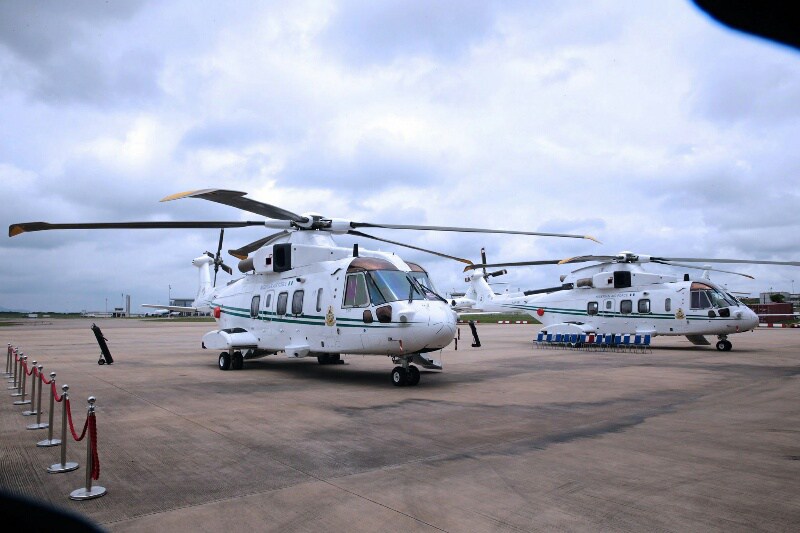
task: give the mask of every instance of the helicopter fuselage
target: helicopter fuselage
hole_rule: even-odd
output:
[[[758,323],[758,317],[750,308],[708,279],[680,280],[673,276],[648,273],[637,265],[616,265],[611,269],[590,267],[576,271],[564,278],[562,288],[539,294],[526,294],[495,295],[481,273],[473,274],[467,299],[474,301],[473,308],[489,312],[525,312],[536,318],[548,333],[642,334],[647,335],[684,335],[697,344],[707,344],[702,335],[717,335],[722,342],[730,334],[752,330]]]
[[[369,251],[356,258],[348,248],[298,243],[282,243],[256,253],[249,264],[253,269],[238,280],[206,294],[204,307],[213,311],[220,328],[205,335],[202,342],[206,348],[241,351],[249,358],[283,351],[289,357],[303,357],[345,353],[349,354],[380,355],[402,358],[443,349],[454,339],[456,316],[446,303],[434,294],[424,271],[416,271],[394,254]]]

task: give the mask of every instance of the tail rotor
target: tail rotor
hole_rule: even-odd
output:
[[[213,260],[214,264],[214,275],[213,286],[216,286],[216,282],[217,274],[220,268],[230,275],[232,275],[232,269],[222,261],[221,252],[224,236],[224,228],[221,228],[217,252],[216,251],[216,256],[210,252],[206,251],[205,254]]]

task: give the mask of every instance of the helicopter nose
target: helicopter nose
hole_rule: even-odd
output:
[[[456,330],[456,313],[451,310],[445,303],[440,306],[431,306],[429,318],[429,325],[433,337],[427,346],[431,347],[445,347],[453,340]]]
[[[748,331],[754,329],[758,326],[759,322],[759,318],[755,312],[748,308],[745,315],[747,322],[746,322]]]

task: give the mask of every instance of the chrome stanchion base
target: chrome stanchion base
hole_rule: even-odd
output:
[[[31,401],[29,400],[19,400],[14,402],[13,401],[13,405],[24,405],[31,404]]]
[[[84,488],[78,489],[70,493],[69,497],[73,500],[86,500],[100,497],[106,494],[106,489],[101,486],[93,486],[88,491]]]
[[[36,415],[38,412],[34,410],[26,410],[21,413],[23,417],[24,416],[29,416]]]
[[[47,469],[48,473],[60,473],[73,471],[79,468],[79,464],[75,462],[68,462],[64,464],[58,463],[52,465]]]
[[[39,423],[36,423],[26,426],[26,429],[31,430],[44,429],[49,427],[49,423],[43,422]]]
[[[16,392],[11,394],[12,397],[17,397],[22,396],[22,393],[20,392]],[[18,389],[18,387],[13,387],[13,389]]]
[[[49,447],[58,446],[62,443],[60,439],[44,439],[44,440],[37,442],[36,446],[39,447]]]

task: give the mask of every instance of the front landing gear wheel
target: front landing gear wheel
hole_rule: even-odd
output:
[[[238,352],[234,352],[232,361],[231,366],[233,370],[241,370],[243,367],[243,363],[244,359],[241,352],[237,351]]]
[[[105,359],[101,357],[98,361],[98,365],[104,365],[105,363]]]
[[[403,367],[397,366],[392,371],[391,375],[392,383],[396,386],[405,386],[408,382],[409,378],[409,374]]]
[[[413,386],[419,385],[420,377],[420,373],[419,369],[415,366],[409,366],[408,371],[408,385]]]
[[[732,344],[730,341],[726,340],[721,340],[717,342],[716,347],[719,351],[730,351],[732,348]]]
[[[229,352],[221,352],[219,358],[218,363],[220,368],[218,369],[228,371],[231,367],[231,358]]]

